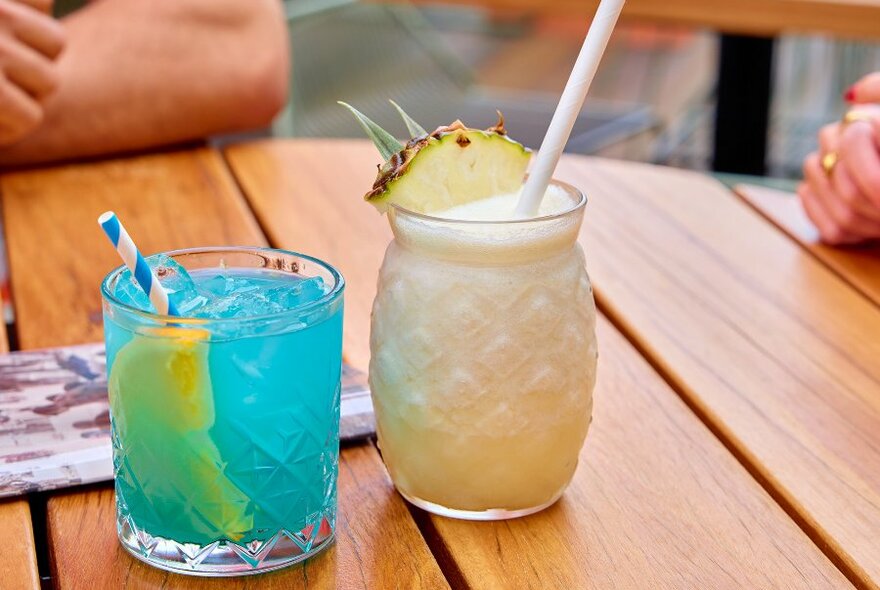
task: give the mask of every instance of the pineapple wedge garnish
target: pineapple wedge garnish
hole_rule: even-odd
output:
[[[518,191],[522,185],[532,153],[521,144],[509,138],[500,112],[498,124],[486,130],[468,128],[460,120],[427,133],[394,102],[412,136],[404,145],[367,117],[349,105],[341,103],[353,112],[386,161],[379,169],[379,173],[371,191],[364,198],[383,214],[393,204],[408,210],[423,213],[442,211],[469,202]]]

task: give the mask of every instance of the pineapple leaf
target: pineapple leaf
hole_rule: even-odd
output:
[[[349,109],[358,121],[386,161],[391,159],[392,156],[402,150],[404,146],[394,137],[365,115],[349,104],[338,100],[339,104]]]
[[[426,130],[417,122],[408,115],[399,104],[394,101],[389,99],[389,101],[396,109],[405,123],[412,139],[413,138],[422,137],[428,134]]]

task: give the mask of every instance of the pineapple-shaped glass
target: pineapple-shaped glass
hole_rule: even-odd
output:
[[[493,162],[495,172],[520,167],[513,179],[478,179],[450,191],[449,185],[433,191],[429,180],[458,172],[431,168],[462,165],[457,156],[480,165],[497,156],[463,152],[494,140],[493,131],[508,143],[501,125],[483,132],[453,125],[409,142],[404,150],[390,158],[368,198],[382,198],[394,236],[381,267],[372,318],[370,378],[382,455],[396,488],[408,501],[431,512],[458,518],[491,520],[521,516],[541,510],[558,500],[573,476],[590,421],[596,365],[595,308],[582,250],[577,241],[586,202],[581,192],[565,183],[551,183],[556,210],[536,218],[495,220],[454,219],[410,209],[411,203],[432,203],[440,191],[448,205],[481,198],[461,191],[490,191],[507,182],[520,187],[526,163],[515,153],[507,163]],[[439,159],[444,142],[454,143],[451,160],[437,164],[427,159],[429,146]],[[427,141],[414,155],[406,151]],[[409,173],[417,176],[400,182]]]

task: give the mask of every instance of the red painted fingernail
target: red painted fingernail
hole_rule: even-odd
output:
[[[851,103],[855,101],[855,86],[853,85],[848,88],[845,92],[843,96],[844,100]]]

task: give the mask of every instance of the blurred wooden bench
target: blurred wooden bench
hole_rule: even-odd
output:
[[[793,32],[830,34],[841,37],[880,40],[880,1],[874,0],[627,0],[622,16],[627,19],[710,28],[726,33],[767,36]],[[598,0],[408,0],[415,4],[450,4],[479,7],[502,11],[513,11],[532,14],[590,18],[598,5]]]
[[[719,60],[713,167],[717,171],[757,175],[765,175],[770,102],[772,95],[772,66],[775,37],[783,33],[829,34],[841,38],[880,41],[880,0],[628,0],[621,15],[623,19],[714,29],[722,33]],[[560,17],[590,19],[598,5],[598,0],[398,0],[420,5],[443,4],[478,7],[496,11]]]

